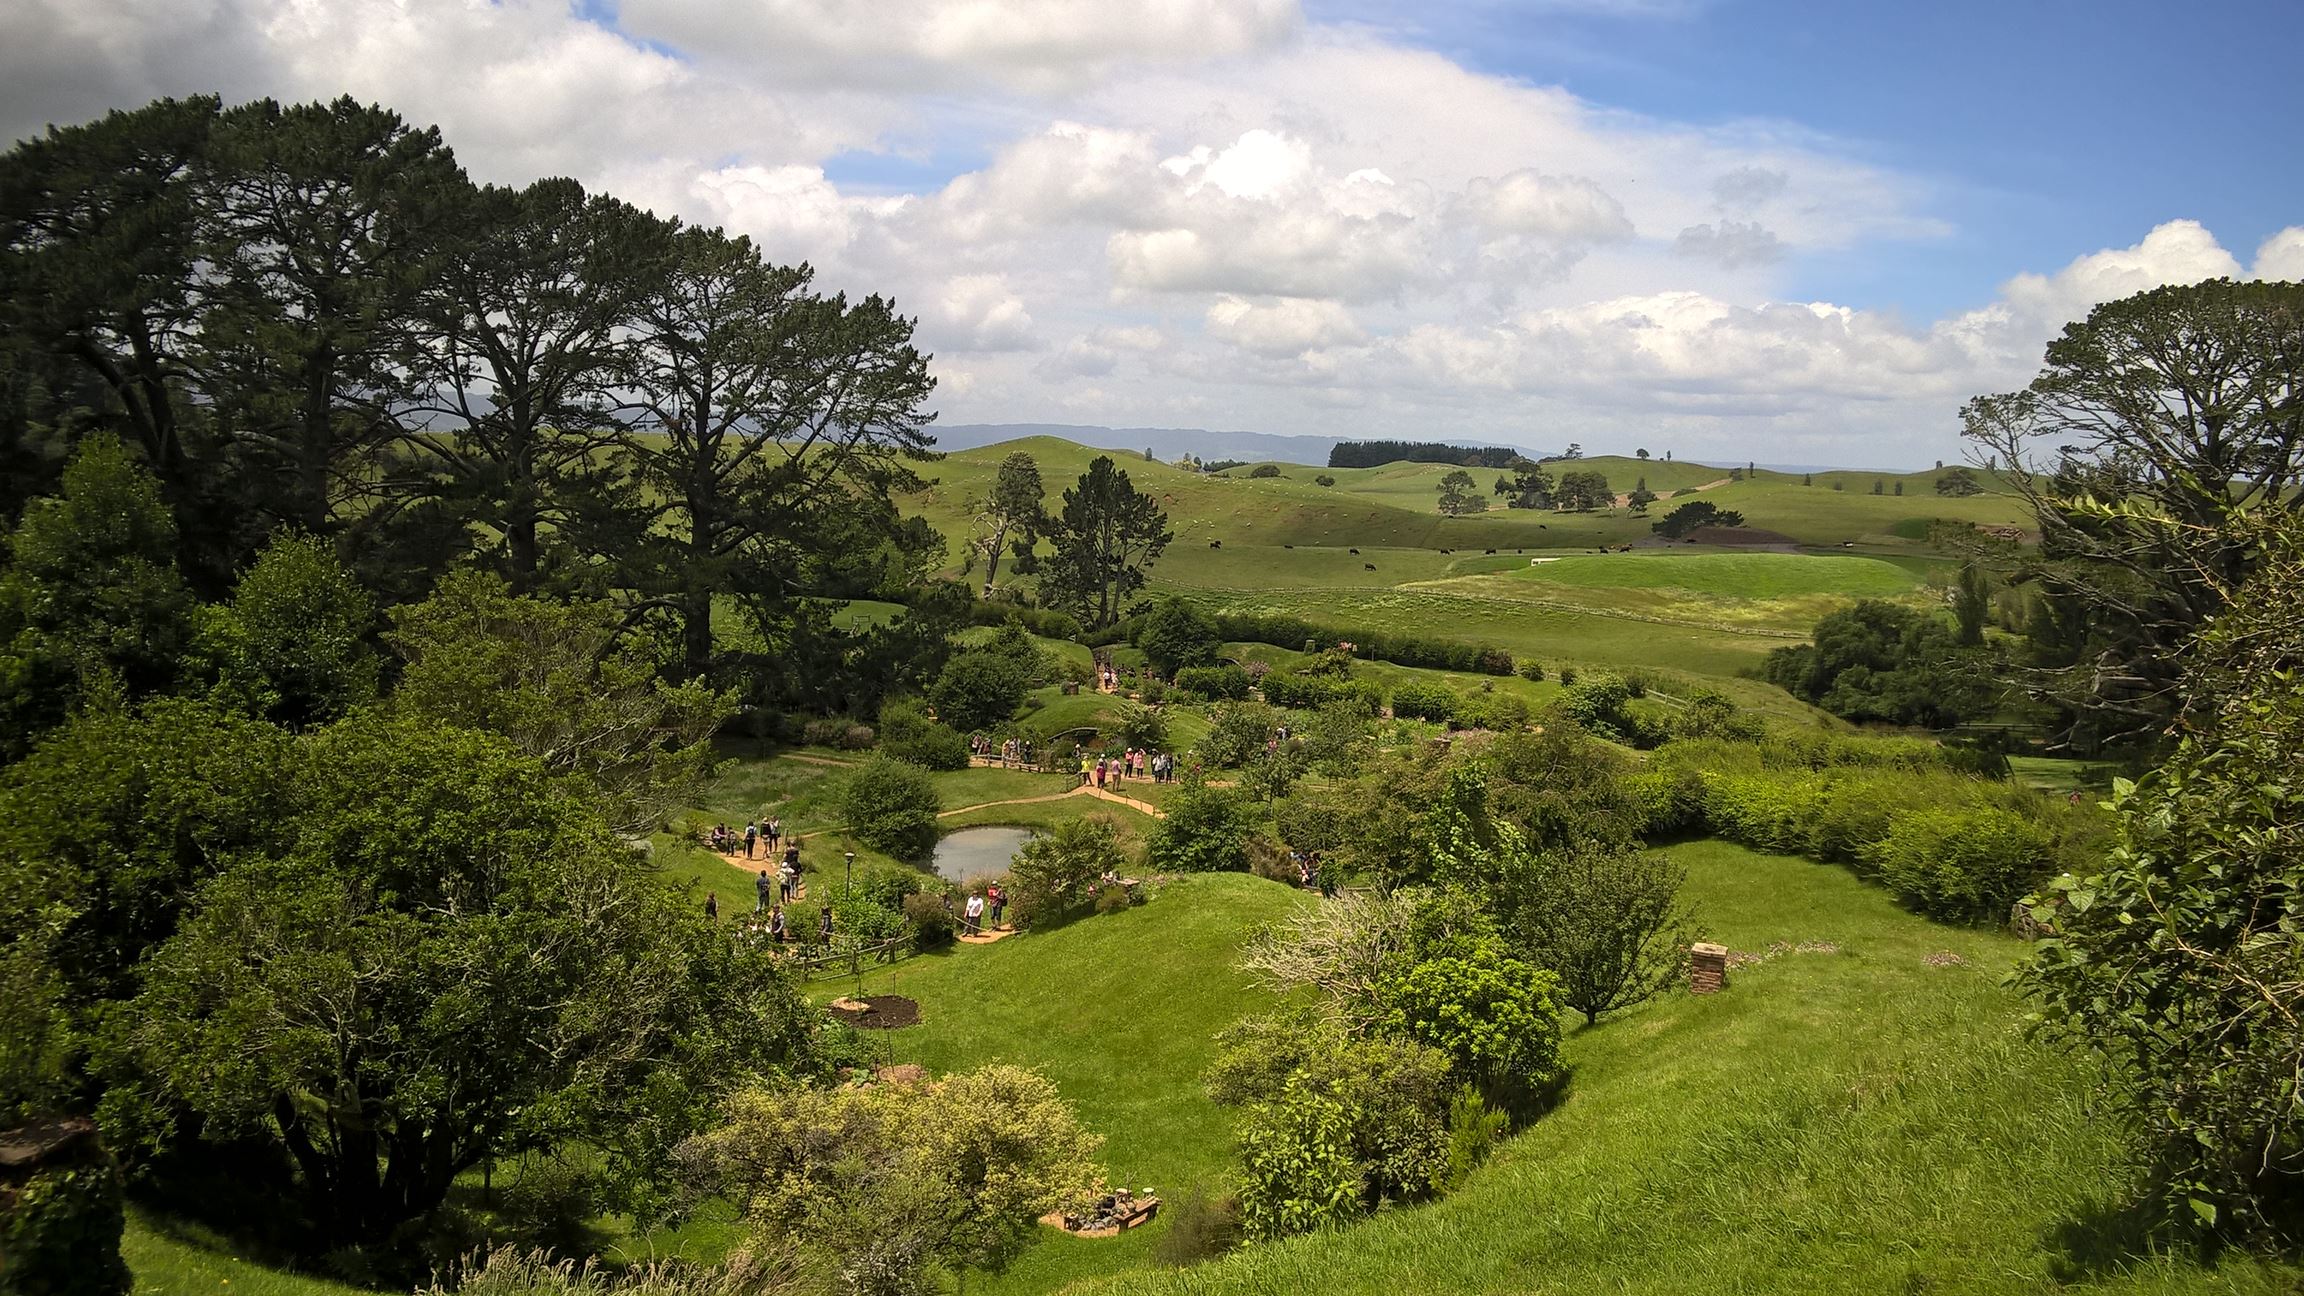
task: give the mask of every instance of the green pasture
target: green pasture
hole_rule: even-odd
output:
[[[1518,569],[1516,576],[1533,582],[1587,588],[1666,589],[1758,600],[1796,595],[1891,596],[1910,592],[1918,583],[1907,569],[1874,558],[1795,554],[1714,552],[1684,553],[1671,550],[1646,550],[1628,554],[1564,557]]]
[[[1393,464],[1377,468],[1325,470],[1283,465],[1280,478],[1252,479],[1241,469],[1219,475],[1197,474],[1118,452],[1114,460],[1167,511],[1176,540],[1161,563],[1161,578],[1180,585],[1260,586],[1254,567],[1224,553],[1238,548],[1362,548],[1359,561],[1311,554],[1271,559],[1283,582],[1361,581],[1363,561],[1386,565],[1367,550],[1475,551],[1487,548],[1587,548],[1649,540],[1652,524],[1675,500],[1666,500],[1643,517],[1621,508],[1579,515],[1500,508],[1459,518],[1439,517],[1436,485],[1451,469],[1445,465]],[[1601,456],[1563,466],[1602,471],[1619,493],[1629,492],[1643,475],[1658,493],[1703,488],[1702,497],[1745,512],[1750,524],[1819,547],[1861,542],[1907,546],[1923,536],[1928,518],[2010,525],[2022,516],[2012,496],[1994,493],[1963,500],[1933,494],[1934,472],[1878,477],[1905,485],[1904,497],[1869,495],[1872,474],[1825,474],[1803,487],[1800,477],[1764,472],[1745,482],[1726,483],[1727,469]],[[970,524],[969,499],[987,492],[1001,458],[1020,449],[1038,460],[1053,506],[1063,489],[1101,452],[1051,438],[1030,438],[952,454],[933,467],[934,484],[905,502],[949,537],[953,567],[958,567]],[[1425,578],[1430,568],[1396,556],[1403,578]],[[1319,487],[1312,478],[1323,473],[1337,478],[1335,487]],[[1498,473],[1475,473],[1485,490]],[[1829,489],[1836,475],[1846,489]],[[1922,531],[1907,536],[1917,518]]]
[[[1746,631],[1737,626],[1693,624],[1660,616],[1654,620],[1632,618],[1612,611],[1511,599],[1508,592],[1529,588],[1509,577],[1473,577],[1462,582],[1497,582],[1508,596],[1496,597],[1484,585],[1451,583],[1432,588],[1374,591],[1301,591],[1284,589],[1216,597],[1186,595],[1210,608],[1289,615],[1340,628],[1449,639],[1476,645],[1492,645],[1548,665],[1664,668],[1697,676],[1733,679],[1758,664],[1770,649],[1805,639],[1805,634],[1784,630]]]

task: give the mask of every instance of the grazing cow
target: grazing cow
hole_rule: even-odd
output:
[[[1548,529],[1548,525],[1546,524],[1539,523],[1539,529]]]
[[[1485,549],[1485,555],[1495,555],[1498,551],[1493,548]]]
[[[1353,555],[1359,555],[1361,551],[1356,547],[1348,550],[1349,553]]]
[[[1284,544],[1284,549],[1292,550],[1295,546],[1292,544]]]
[[[1374,564],[1364,564],[1364,570],[1371,572],[1378,570]]]
[[[1452,549],[1442,548],[1438,552],[1443,555],[1448,555],[1453,553]]]
[[[1213,540],[1209,542],[1209,547],[1212,549],[1220,549],[1222,545],[1221,540]]]

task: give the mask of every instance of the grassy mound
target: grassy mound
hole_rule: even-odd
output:
[[[1513,1141],[1460,1193],[1433,1206],[1390,1213],[1353,1229],[1250,1250],[1188,1271],[1127,1274],[1080,1290],[1135,1293],[1300,1292],[2031,1292],[2059,1287],[2128,1292],[2288,1291],[2293,1268],[2243,1259],[2211,1272],[2181,1260],[2126,1254],[2115,1244],[2116,1136],[2089,1120],[2087,1070],[2022,1038],[2019,1006],[1998,982],[2022,946],[1998,934],[1938,927],[1908,915],[1842,870],[1708,842],[1676,847],[1713,935],[1737,950],[1773,956],[1734,972],[1729,993],[1704,1000],[1682,995],[1571,1037],[1572,1093],[1561,1108]]]
[[[1200,1086],[1217,1030],[1271,1002],[1233,967],[1246,936],[1310,900],[1292,889],[1243,874],[1181,878],[1140,908],[1083,919],[1064,927],[898,965],[866,977],[867,994],[899,993],[919,1002],[923,1024],[886,1037],[897,1059],[949,1072],[1001,1061],[1037,1067],[1057,1084],[1087,1125],[1105,1137],[1104,1162],[1114,1182],[1163,1194],[1220,1186],[1231,1171],[1230,1115],[1210,1102]],[[1082,1240],[1049,1233],[1010,1272],[987,1285],[971,1277],[970,1292],[1051,1290],[1067,1281],[1144,1264],[1164,1221],[1111,1240]]]

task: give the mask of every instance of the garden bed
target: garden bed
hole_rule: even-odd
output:
[[[837,1019],[860,1029],[894,1029],[916,1025],[921,1020],[918,1002],[907,997],[898,995],[874,995],[860,1000],[846,999],[834,1001],[826,1007]]]

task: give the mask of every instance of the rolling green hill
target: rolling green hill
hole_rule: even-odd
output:
[[[2023,946],[2005,935],[1936,925],[1908,914],[1845,870],[1709,842],[1673,846],[1712,937],[1761,960],[1734,972],[1726,994],[1700,998],[1680,994],[1569,1036],[1572,1088],[1561,1107],[1512,1140],[1458,1193],[1436,1204],[1389,1212],[1347,1229],[1254,1248],[1183,1271],[1145,1269],[1067,1290],[1140,1296],[1302,1293],[1785,1293],[2278,1292],[2292,1290],[2294,1266],[2242,1258],[2211,1270],[2182,1259],[2125,1253],[2108,1245],[2118,1190],[2118,1134],[2090,1118],[2087,1068],[2023,1037],[2020,1004],[1999,982]]]

